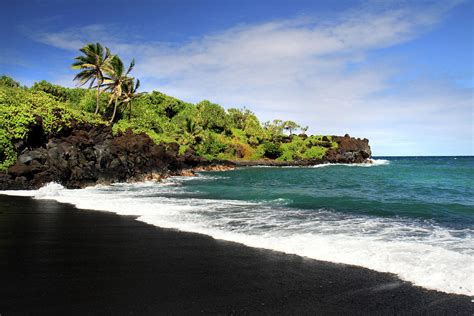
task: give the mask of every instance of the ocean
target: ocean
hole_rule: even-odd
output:
[[[474,296],[474,157],[378,157],[370,164],[337,165],[333,164],[304,167],[275,168],[271,167],[252,167],[222,172],[202,172],[196,177],[174,177],[161,182],[125,183],[106,186],[102,185],[76,190],[69,190],[54,182],[36,191],[0,191],[4,194],[29,196],[39,199],[51,199],[75,205],[78,209],[90,209],[138,216],[137,220],[158,226],[205,234],[215,238],[238,242],[249,246],[276,250],[320,260],[360,266],[383,272],[390,272],[418,286],[450,293]]]

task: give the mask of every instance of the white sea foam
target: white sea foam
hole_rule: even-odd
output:
[[[268,201],[270,203],[256,203],[233,200],[215,200],[189,197],[189,192],[184,192],[179,183],[189,179],[181,177],[169,180],[165,183],[148,182],[131,184],[117,184],[110,186],[98,186],[77,190],[68,190],[54,183],[34,191],[0,191],[0,194],[30,196],[39,199],[52,199],[59,202],[70,203],[79,208],[113,212],[123,215],[136,215],[138,220],[158,226],[205,234],[221,239],[243,243],[249,246],[271,249],[322,260],[362,266],[379,271],[397,274],[400,278],[426,288],[459,294],[474,295],[474,249],[472,229],[452,230],[437,226],[430,222],[418,222],[401,218],[395,219],[345,215],[322,209],[309,211],[287,208],[283,200]],[[173,187],[167,183],[178,184]]]
[[[359,167],[373,167],[378,166],[389,165],[390,161],[389,160],[381,159],[370,159],[366,162],[362,163],[327,163],[311,166],[314,168],[321,168],[333,166],[340,166]]]
[[[389,165],[390,163],[390,161],[385,159],[369,159],[370,163],[368,163],[374,166]]]

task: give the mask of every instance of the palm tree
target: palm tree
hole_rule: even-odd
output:
[[[125,106],[125,108],[128,104],[129,106],[128,120],[130,121],[131,117],[132,107],[132,101],[142,95],[144,93],[137,93],[137,91],[140,85],[140,80],[137,79],[135,85],[133,80],[134,79],[124,82],[124,83],[122,87],[122,92],[121,101]]]
[[[196,139],[199,139],[202,131],[202,129],[191,117],[187,117],[184,122],[184,124],[182,128],[182,132],[176,136],[181,139],[181,141],[184,145],[188,145],[192,146],[196,143]]]
[[[75,58],[76,61],[72,64],[72,68],[82,70],[82,71],[75,76],[74,80],[79,82],[80,86],[84,85],[89,82],[89,88],[92,88],[95,82],[97,91],[96,98],[96,107],[95,114],[98,114],[99,108],[100,88],[104,80],[104,72],[112,56],[109,49],[105,46],[105,52],[103,46],[99,43],[89,43],[79,50],[84,54]]]
[[[113,113],[109,123],[111,123],[114,121],[117,109],[118,104],[122,95],[123,87],[127,85],[129,81],[133,82],[133,78],[128,76],[132,70],[135,64],[134,58],[132,61],[126,72],[122,60],[115,54],[111,59],[108,66],[106,67],[105,72],[107,76],[103,78],[103,88],[110,91],[110,97],[108,105],[109,107],[115,100]]]

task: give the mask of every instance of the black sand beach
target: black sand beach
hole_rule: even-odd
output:
[[[206,236],[158,228],[136,221],[132,218],[101,212],[78,210],[71,206],[49,201],[0,195],[0,314],[4,316],[22,314],[68,315],[73,314],[237,314],[429,314],[468,315],[474,314],[474,305],[469,297],[429,291],[399,280],[394,276],[357,267],[328,263],[270,251],[250,248],[239,244],[216,240]]]

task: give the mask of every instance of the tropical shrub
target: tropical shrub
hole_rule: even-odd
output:
[[[275,143],[266,141],[262,145],[263,152],[263,156],[266,158],[272,159],[276,159],[282,155],[282,152],[281,147],[279,143]]]
[[[42,117],[42,123],[45,135],[58,133],[65,127],[70,125],[73,121],[86,121],[95,124],[101,123],[99,119],[94,118],[91,114],[82,112],[70,107],[68,103],[58,101],[54,96],[39,90],[27,90],[19,88],[0,87],[0,170],[5,169],[14,163],[16,159],[16,154],[13,144],[18,141],[24,139],[27,135],[30,126],[34,123],[37,116]]]
[[[31,124],[40,116],[42,120],[45,134],[56,134],[74,121],[83,121],[95,124],[112,124],[115,135],[128,129],[138,133],[145,132],[156,143],[178,143],[180,154],[191,148],[207,159],[259,159],[263,158],[290,161],[296,159],[313,159],[323,157],[330,148],[337,148],[337,143],[333,141],[330,136],[306,136],[307,129],[292,121],[275,120],[267,122],[262,125],[255,114],[246,108],[241,109],[233,108],[226,110],[219,105],[206,100],[194,105],[156,91],[149,93],[139,92],[140,81],[130,76],[135,64],[133,59],[127,68],[118,55],[112,54],[109,49],[98,43],[90,43],[80,49],[80,55],[75,58],[72,68],[79,71],[74,78],[78,85],[88,88],[66,88],[43,80],[36,83],[29,89],[7,76],[0,77],[0,169],[4,169],[14,163],[16,154],[13,143],[25,138]],[[303,133],[299,136],[295,135],[298,129]]]
[[[14,80],[13,78],[4,75],[0,77],[0,87],[5,87],[18,88],[20,87],[20,83]]]
[[[213,131],[219,133],[226,131],[230,129],[229,119],[225,111],[222,107],[217,104],[211,103],[210,101],[204,100],[196,105],[197,109],[197,117],[196,122],[204,129]]]

